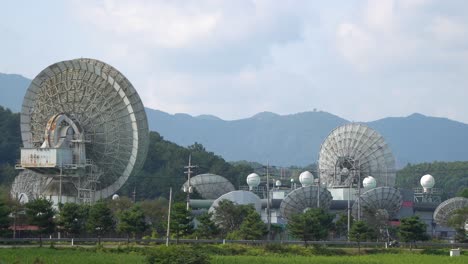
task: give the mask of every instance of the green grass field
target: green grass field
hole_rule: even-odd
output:
[[[96,252],[91,252],[69,249],[30,248],[15,248],[13,249],[0,249],[0,264],[9,264],[13,263],[30,264],[34,263],[37,264],[42,263],[46,264],[53,263],[75,264],[92,263],[107,263],[111,264],[118,263],[145,263],[145,258],[143,255],[136,253],[118,253]]]
[[[383,254],[385,253],[364,255],[360,256],[355,255],[333,256],[302,256],[289,254],[284,256],[277,253],[270,253],[266,255],[260,255],[256,256],[248,255],[211,255],[211,263],[230,264],[240,264],[245,263],[249,264],[284,263],[300,264],[304,263],[336,264],[340,263],[373,264],[443,264],[448,263],[461,264],[468,263],[468,256],[466,255],[459,257],[449,257],[447,249],[447,255],[427,255],[416,253]],[[6,248],[0,249],[0,264],[21,263],[33,263],[37,264],[48,263],[82,264],[83,263],[145,263],[145,257],[142,252],[134,249],[120,251],[117,254],[118,249],[106,250],[102,250],[78,248],[73,249],[67,248],[56,249],[35,247],[33,248]],[[158,247],[152,247],[152,249],[158,251]]]
[[[252,264],[278,264],[283,263],[300,264],[304,263],[305,264],[315,263],[320,264],[398,264],[447,264],[445,263],[463,264],[468,263],[468,257],[466,256],[456,257],[452,258],[448,256],[420,255],[418,254],[376,254],[378,255],[355,256],[313,256],[309,257],[301,256],[286,256],[288,257],[272,256],[214,256],[211,261],[212,263],[221,264],[241,264],[245,263]]]

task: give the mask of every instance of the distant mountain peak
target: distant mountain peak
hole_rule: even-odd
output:
[[[409,114],[408,118],[425,118],[428,117],[420,113],[414,113],[410,115]]]
[[[274,118],[279,117],[281,116],[277,114],[272,112],[265,111],[263,112],[258,113],[253,116],[252,115],[252,119],[262,120]]]
[[[222,121],[222,119],[218,117],[213,115],[203,114],[201,115],[196,116],[197,119],[206,120],[221,121]]]

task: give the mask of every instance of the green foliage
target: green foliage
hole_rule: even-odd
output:
[[[212,219],[212,213],[208,213],[206,212],[201,215],[197,217],[198,222],[199,222],[195,231],[196,236],[199,238],[208,239],[215,238],[219,235],[220,231],[216,224],[215,223]]]
[[[143,210],[139,205],[133,205],[130,209],[122,211],[118,214],[119,222],[117,228],[118,232],[127,233],[127,238],[131,232],[134,235],[138,233],[143,233],[148,227],[145,220],[145,216]]]
[[[209,256],[196,248],[187,246],[178,245],[178,246],[165,247],[161,247],[154,251],[149,252],[146,258],[147,264],[206,264],[210,263]]]
[[[374,231],[365,222],[361,221],[355,221],[352,226],[350,230],[349,237],[351,241],[356,241],[358,244],[358,251],[360,255],[360,242],[361,242],[373,237],[373,233]]]
[[[160,198],[153,200],[145,200],[138,203],[141,207],[145,215],[150,228],[153,230],[152,235],[153,237],[157,237],[157,234],[161,235],[165,235],[166,230],[165,228],[165,224],[167,221],[167,217],[168,201],[164,198]]]
[[[89,212],[89,216],[86,225],[87,230],[92,233],[96,233],[99,236],[114,229],[114,220],[112,212],[108,206],[104,201],[99,201],[90,207]]]
[[[171,219],[170,230],[171,234],[175,235],[176,239],[187,236],[193,233],[193,218],[190,211],[186,211],[186,204],[182,203],[175,203],[171,211]]]
[[[28,218],[29,223],[32,225],[38,226],[39,230],[39,234],[49,234],[54,232],[55,227],[55,223],[53,218],[55,214],[55,211],[52,206],[52,202],[46,199],[42,198],[38,198],[29,202],[25,206],[26,210],[26,214]]]
[[[461,197],[468,198],[468,187],[466,187],[464,188],[457,193],[457,197]]]
[[[348,218],[347,214],[343,213],[340,213],[336,222],[335,223],[335,228],[336,234],[338,237],[347,236],[348,230]],[[354,221],[354,219],[351,215],[350,224],[352,225]]]
[[[425,174],[431,174],[435,179],[437,188],[441,188],[444,192],[443,199],[454,197],[459,192],[463,192],[463,189],[468,187],[468,161],[459,161],[455,162],[444,162],[422,163],[413,165],[409,164],[401,170],[397,172],[396,186],[401,188],[416,187],[420,186],[419,182],[421,177]]]
[[[222,235],[226,235],[229,233],[239,230],[245,218],[250,212],[255,211],[252,205],[238,205],[233,202],[229,200],[221,200],[218,205],[213,216],[214,221],[220,229]]]
[[[9,216],[12,210],[11,209],[6,203],[6,202],[3,197],[0,197],[0,236],[4,236],[5,233],[8,233],[8,228],[10,225],[10,218]]]
[[[410,245],[412,249],[412,244],[413,244],[417,241],[423,241],[428,240],[428,237],[426,233],[426,224],[422,221],[420,220],[419,216],[411,216],[413,217],[409,217],[401,219],[401,223],[399,229],[399,234],[401,239],[405,242],[410,242]]]
[[[169,197],[169,187],[180,186],[187,180],[182,173],[183,167],[187,165],[189,154],[192,154],[192,163],[199,166],[195,171],[196,174],[210,172],[225,177],[236,186],[244,182],[246,176],[252,171],[251,167],[244,165],[232,165],[228,163],[222,158],[206,150],[201,144],[197,143],[186,148],[165,140],[156,132],[150,132],[150,140],[147,158],[142,171],[138,174],[131,177],[120,191],[124,195],[130,196],[136,187],[138,196],[147,199],[153,199],[159,197]],[[175,195],[176,198],[182,197],[178,191]]]
[[[292,216],[288,223],[287,227],[290,233],[295,237],[305,242],[315,240],[322,240],[327,238],[329,232],[332,227],[332,222],[334,218],[334,215],[327,213],[323,209],[311,208],[306,211],[306,212],[298,214]]]
[[[468,233],[465,229],[465,225],[468,218],[468,207],[464,207],[454,211],[450,217],[448,222],[449,226],[453,227],[456,231],[456,240],[461,243],[465,243],[468,242]]]
[[[86,226],[86,221],[88,217],[90,208],[89,205],[83,204],[80,205],[75,203],[65,203],[60,209],[58,216],[58,224],[60,229],[71,235],[76,236],[85,230]]]
[[[239,230],[228,234],[228,239],[254,240],[259,240],[263,238],[268,232],[266,224],[262,221],[261,217],[255,210],[251,210],[243,220]]]

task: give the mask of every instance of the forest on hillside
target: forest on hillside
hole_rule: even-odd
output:
[[[181,198],[180,188],[187,178],[184,169],[188,162],[189,155],[192,154],[192,163],[198,166],[194,171],[194,175],[205,173],[212,173],[224,176],[237,188],[241,185],[245,185],[245,179],[248,174],[255,171],[260,174],[265,173],[265,168],[262,164],[245,161],[229,163],[218,155],[205,149],[203,145],[196,143],[188,147],[183,147],[166,140],[156,132],[151,132],[148,155],[142,170],[134,176],[130,177],[118,194],[132,197],[134,192],[137,200],[151,199],[159,197],[168,197],[170,186]],[[436,187],[442,189],[444,193],[444,198],[449,198],[454,196],[464,188],[468,186],[468,160],[458,162],[439,162],[415,164],[409,164],[397,172],[396,186],[404,188],[413,187],[419,187],[419,180],[422,175],[427,174],[434,175],[436,182]],[[14,169],[14,165],[20,154],[21,140],[19,124],[19,114],[10,111],[0,106],[0,185],[9,188],[18,172]],[[271,166],[269,172],[273,177],[286,179],[293,178],[297,179],[299,173],[305,169],[315,171],[315,165],[310,165],[305,168],[293,167],[283,169],[279,167]]]

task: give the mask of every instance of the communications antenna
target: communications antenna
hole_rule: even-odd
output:
[[[21,134],[24,147],[21,150],[21,161],[15,167],[22,170],[12,185],[12,196],[16,197],[20,194],[28,195],[28,200],[43,196],[53,200],[55,205],[61,202],[91,203],[97,200],[111,196],[120,189],[130,176],[135,176],[145,161],[148,148],[149,138],[148,124],[144,107],[137,92],[127,78],[113,67],[103,62],[93,59],[80,58],[56,63],[44,69],[31,82],[23,101],[21,116]]]

